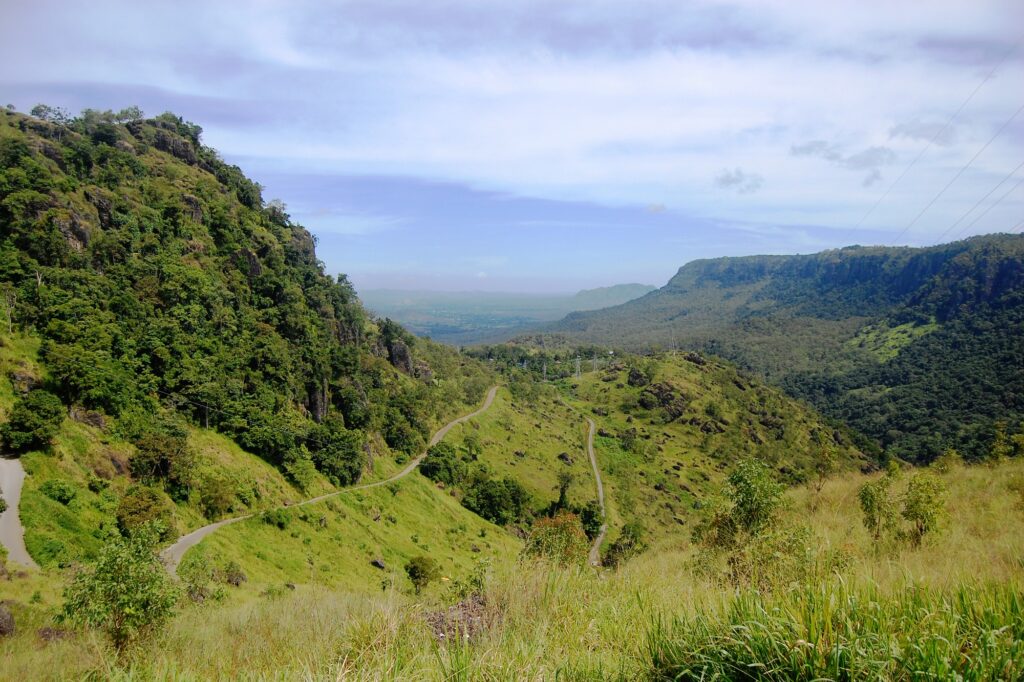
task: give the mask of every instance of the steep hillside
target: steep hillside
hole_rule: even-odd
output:
[[[74,120],[47,120],[6,111],[0,113],[0,285],[4,314],[2,400],[5,450],[20,455],[28,474],[22,511],[29,550],[43,565],[63,565],[90,556],[108,533],[140,519],[163,517],[169,537],[227,515],[279,505],[352,483],[368,472],[384,473],[423,449],[434,426],[477,405],[494,378],[486,366],[437,344],[415,338],[395,323],[367,315],[344,276],[330,278],[316,257],[312,234],[290,220],[282,203],[263,201],[259,186],[200,142],[201,128],[170,114],[144,120],[134,112],[84,112]]]
[[[946,447],[956,446],[972,457],[981,457],[994,437],[996,421],[1005,420],[1013,430],[1024,415],[1024,235],[993,235],[929,248],[852,247],[805,256],[764,256],[696,261],[681,268],[665,287],[624,305],[589,313],[574,313],[550,328],[572,340],[632,348],[673,347],[695,348],[720,355],[761,374],[875,439],[892,453],[918,461],[930,461]]]

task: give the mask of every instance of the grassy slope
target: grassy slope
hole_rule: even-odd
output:
[[[593,418],[598,428],[594,449],[604,479],[611,542],[626,521],[641,521],[657,541],[688,536],[701,505],[719,489],[724,472],[742,456],[757,456],[793,477],[807,476],[820,449],[810,438],[815,429],[832,437],[833,430],[806,408],[776,391],[741,377],[729,366],[710,360],[699,366],[678,356],[665,356],[657,365],[653,382],[671,384],[677,392],[690,396],[686,413],[666,425],[661,409],[645,410],[636,404],[644,388],[627,385],[628,371],[623,368],[584,373],[579,380],[562,380],[558,393],[539,391],[536,397],[516,399],[507,391],[501,391],[490,413],[452,432],[446,440],[460,446],[467,433],[476,432],[483,446],[482,460],[499,475],[512,475],[534,493],[537,509],[557,497],[557,473],[562,469],[575,475],[569,498],[579,504],[595,498],[596,493],[585,452],[586,416]],[[639,442],[651,444],[648,457],[624,449],[619,433],[636,428]],[[838,446],[847,465],[857,460],[855,451],[847,445]],[[718,408],[717,420],[705,413],[713,402]],[[564,451],[574,462],[568,466],[556,457]]]
[[[562,402],[555,393],[540,394],[532,401],[514,399],[508,389],[502,388],[490,410],[476,420],[457,426],[444,440],[459,447],[471,432],[479,438],[483,451],[481,459],[498,477],[512,476],[529,490],[534,497],[534,507],[539,508],[558,498],[558,472],[565,471],[573,475],[574,483],[570,489],[569,498],[572,503],[583,503],[596,497],[585,449],[586,424],[582,416]],[[564,453],[572,463],[557,458]]]
[[[713,634],[721,619],[733,617],[754,600],[754,595],[696,577],[691,570],[692,549],[682,542],[675,550],[648,553],[613,574],[521,564],[498,571],[487,590],[490,626],[472,646],[436,645],[422,615],[439,601],[436,590],[418,601],[395,591],[370,596],[309,586],[277,598],[231,600],[227,607],[189,607],[177,618],[166,635],[138,654],[131,671],[138,677],[190,679],[204,678],[417,679],[574,679],[636,678],[653,673],[650,645],[666,645],[680,636],[668,623],[676,616],[691,625],[701,613],[710,619]],[[920,652],[918,640],[897,642],[903,636],[930,642],[934,661],[944,654],[960,662],[962,647],[989,642],[994,651],[1009,653],[1017,640],[1016,667],[987,671],[991,679],[1010,679],[1021,673],[1024,623],[1010,596],[1022,588],[1024,544],[1024,461],[1011,461],[996,467],[959,468],[946,475],[948,520],[943,531],[916,550],[903,545],[876,551],[862,527],[854,493],[868,477],[851,472],[828,482],[819,498],[806,488],[790,489],[788,520],[809,524],[818,545],[843,548],[850,560],[841,573],[807,589],[794,586],[763,594],[769,608],[821,628],[816,632],[800,624],[777,640],[762,639],[785,653],[800,639],[821,642],[833,625],[819,620],[836,608],[840,597],[855,597],[874,616],[850,623],[865,633],[867,648],[891,641]],[[114,679],[124,675],[88,634],[39,648],[31,631],[0,643],[0,670],[15,679],[36,679],[48,675],[79,676],[90,670]],[[41,607],[16,606],[16,612],[30,627],[42,623],[51,598],[45,594]],[[27,581],[0,582],[0,596],[25,600]],[[959,621],[953,617],[964,603],[978,605],[977,618]],[[993,622],[1005,629],[979,638],[977,627]],[[759,628],[742,627],[732,632],[759,634]],[[965,589],[966,602],[958,601],[957,589]],[[813,592],[825,598],[807,602]]]
[[[506,564],[516,556],[522,544],[501,528],[487,522],[461,507],[452,497],[415,472],[398,482],[377,488],[343,494],[326,501],[287,511],[292,520],[284,530],[257,517],[222,529],[186,555],[186,562],[199,550],[218,564],[231,559],[240,565],[257,588],[281,582],[312,583],[339,588],[376,591],[386,579],[405,586],[404,564],[415,555],[428,555],[437,560],[444,577],[464,576],[476,558],[488,558],[496,564]],[[388,567],[383,570],[373,567],[370,562],[379,557]]]

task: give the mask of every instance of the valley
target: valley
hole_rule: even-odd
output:
[[[1024,241],[1014,235],[992,235],[926,248],[851,247],[812,255],[731,258],[690,262],[661,290],[581,292],[578,311],[505,342],[447,346],[366,305],[344,275],[328,275],[314,236],[202,140],[200,127],[170,113],[155,117],[89,110],[70,120],[6,110],[0,116],[0,280],[6,325],[0,328],[0,500],[0,679],[734,679],[893,679],[1012,679],[1024,673],[1024,613],[1020,601],[1024,528],[1022,298]],[[471,321],[463,331],[483,341],[497,326]],[[584,299],[612,305],[581,313]]]

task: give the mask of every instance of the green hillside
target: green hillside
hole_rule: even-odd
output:
[[[200,142],[201,128],[168,113],[151,119],[88,110],[68,122],[0,112],[0,287],[3,291],[4,332],[0,342],[0,396],[7,453],[19,455],[27,474],[21,509],[27,550],[45,568],[91,559],[110,536],[150,517],[165,523],[165,541],[219,519],[296,502],[372,476],[384,476],[424,449],[431,432],[446,420],[475,408],[494,379],[488,367],[444,346],[415,338],[391,320],[376,320],[364,310],[344,276],[329,278],[315,255],[313,236],[290,220],[281,202],[264,202],[258,186]],[[54,417],[32,416],[37,405],[60,405]],[[475,521],[464,511],[455,526]]]
[[[586,417],[596,424],[595,451],[604,482],[608,508],[609,542],[613,542],[626,523],[640,524],[651,543],[689,537],[707,505],[719,494],[725,476],[738,461],[751,456],[767,463],[791,486],[816,480],[822,460],[839,470],[873,466],[845,431],[829,425],[811,410],[778,391],[740,373],[726,363],[694,354],[666,354],[655,357],[627,357],[613,362],[601,369],[559,379],[550,386],[521,371],[521,362],[511,362],[511,391],[502,391],[490,412],[451,431],[446,441],[457,445],[471,438],[479,442],[479,460],[500,476],[514,476],[530,490],[538,510],[554,503],[559,493],[560,475],[571,475],[568,501],[579,508],[597,497],[586,453]],[[503,347],[489,349],[496,362],[504,362]]]
[[[636,349],[679,347],[697,349],[724,357],[762,375],[869,436],[892,454],[916,461],[931,461],[947,447],[956,447],[972,458],[981,458],[993,440],[997,422],[1004,421],[1016,431],[1024,413],[1024,235],[994,235],[928,248],[852,247],[805,256],[763,256],[696,261],[681,268],[665,287],[632,302],[604,310],[570,315],[549,329],[572,343],[584,342]],[[559,339],[545,336],[548,345]]]

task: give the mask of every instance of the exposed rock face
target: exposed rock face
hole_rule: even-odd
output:
[[[412,376],[414,370],[411,352],[407,344],[400,339],[394,339],[388,346],[388,353],[389,361],[396,369]]]
[[[186,217],[197,223],[203,223],[203,215],[200,200],[194,196],[186,194],[182,198],[184,206],[184,210],[183,212]]]
[[[381,570],[386,570],[386,565],[382,559],[377,557],[370,561],[372,566]]]
[[[646,409],[663,408],[669,421],[673,420],[685,413],[689,400],[687,395],[669,382],[660,382],[647,387],[639,398],[640,405]]]
[[[638,387],[647,385],[649,381],[646,375],[636,367],[632,367],[629,372],[627,381],[630,386]]]
[[[255,278],[261,276],[263,271],[261,263],[257,254],[247,248],[242,248],[234,254],[235,261],[240,267],[247,269],[249,278]]]
[[[156,132],[154,143],[157,149],[166,152],[190,165],[195,165],[198,157],[192,145],[184,139],[175,135],[160,130]]]

